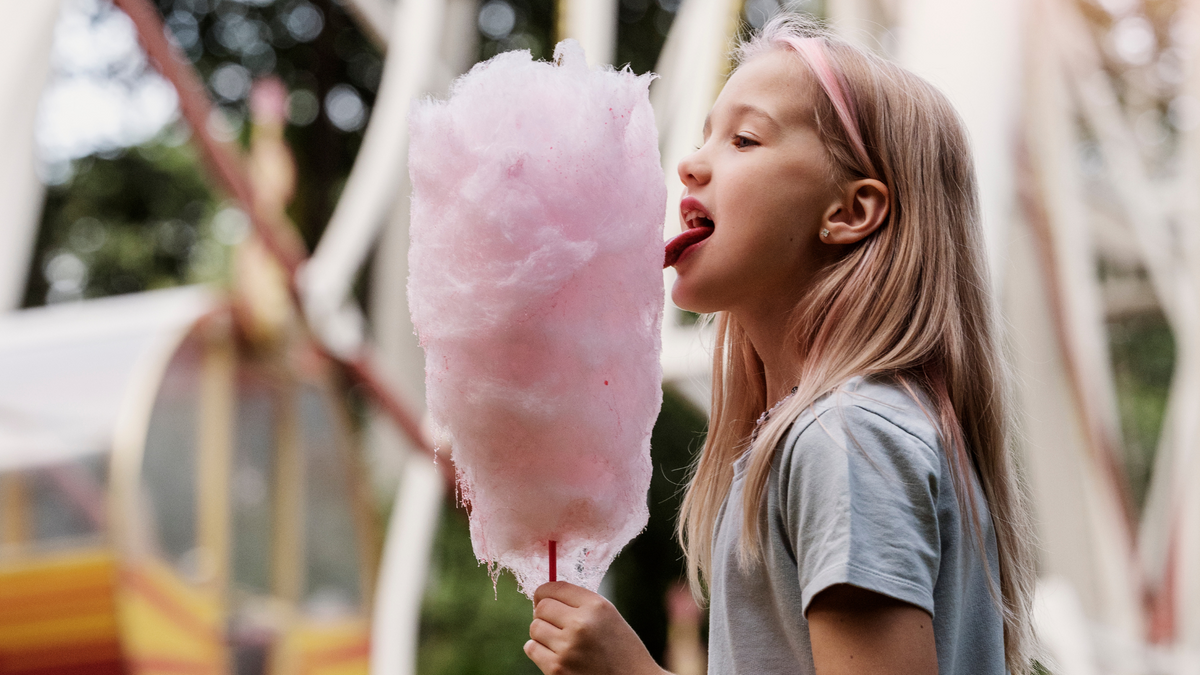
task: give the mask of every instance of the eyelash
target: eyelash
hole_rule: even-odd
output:
[[[741,134],[733,136],[733,144],[739,149],[759,144],[757,142]],[[741,144],[742,141],[746,144]]]
[[[758,145],[758,142],[743,135],[738,134],[731,139],[736,147],[741,148]],[[693,147],[697,151],[701,149],[702,145],[697,145]],[[739,142],[745,142],[746,145],[739,145]]]

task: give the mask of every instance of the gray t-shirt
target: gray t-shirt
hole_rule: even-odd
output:
[[[935,428],[907,391],[887,381],[854,378],[799,417],[776,452],[766,493],[764,562],[747,570],[739,569],[738,542],[742,528],[746,455],[736,461],[732,489],[718,516],[713,547],[710,617],[709,673],[719,675],[814,674],[814,670],[806,613],[815,594],[835,584],[849,584],[909,602],[932,615],[940,675],[1004,675],[1003,618],[989,586],[989,574],[955,498],[954,481]],[[981,489],[973,476],[988,568],[999,570],[994,530]]]

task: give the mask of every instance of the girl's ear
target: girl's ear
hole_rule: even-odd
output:
[[[886,185],[876,179],[861,179],[849,183],[842,192],[841,199],[831,204],[825,215],[819,235],[822,242],[830,244],[846,245],[855,243],[867,237],[885,223],[890,210],[890,193]]]

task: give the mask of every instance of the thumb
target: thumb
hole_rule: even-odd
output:
[[[544,584],[536,589],[533,600],[535,607],[542,599],[553,599],[572,607],[579,607],[589,597],[595,594],[588,590],[565,581],[557,581]]]

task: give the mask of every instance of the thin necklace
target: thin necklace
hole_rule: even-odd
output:
[[[755,442],[760,431],[764,424],[769,420],[772,413],[792,397],[798,391],[798,386],[794,386],[791,391],[774,404],[771,408],[763,412],[757,420],[751,435],[750,439],[751,445]]]

